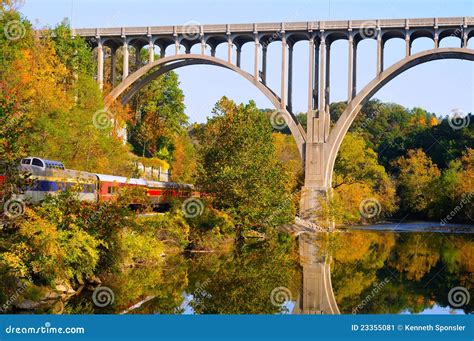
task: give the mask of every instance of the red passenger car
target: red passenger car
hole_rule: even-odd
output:
[[[141,188],[145,189],[148,183],[143,179],[130,178],[118,176],[100,174],[96,174],[98,181],[98,185],[99,201],[108,201],[117,196],[121,188],[126,188],[124,187],[133,188]]]

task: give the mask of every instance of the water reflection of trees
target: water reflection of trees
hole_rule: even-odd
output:
[[[120,313],[141,302],[145,303],[127,312],[133,314],[139,313],[144,314],[162,313],[166,314],[181,313],[180,307],[184,300],[182,293],[188,284],[187,273],[187,261],[183,256],[177,255],[165,260],[163,263],[152,267],[142,267],[125,269],[117,273],[107,275],[104,279],[104,285],[112,289],[114,296],[114,301],[111,305],[101,308],[92,305],[91,292],[86,289],[83,294],[67,303],[65,312],[79,314],[83,313],[88,314],[92,313],[103,314],[111,313],[116,314]]]
[[[347,233],[341,233],[330,237],[330,242],[327,246],[333,255],[332,274],[335,297],[342,313],[351,313],[366,297],[371,296],[357,312],[362,313],[398,313],[402,311],[417,313],[436,305],[448,307],[448,291],[454,287],[462,286],[471,291],[474,285],[473,271],[474,243],[468,235],[449,235],[434,233],[411,233],[399,234],[358,231]],[[374,295],[370,295],[386,278],[388,282]],[[466,312],[473,312],[472,302],[462,308]]]
[[[241,248],[234,253],[225,257],[221,257],[210,267],[208,257],[195,257],[191,263],[189,275],[191,284],[187,291],[193,295],[190,305],[196,313],[203,314],[259,314],[263,313],[270,314],[284,312],[285,308],[271,304],[270,295],[272,290],[278,287],[287,287],[295,300],[299,282],[293,279],[299,278],[297,260],[294,243],[269,241]],[[202,285],[201,291],[197,286]]]
[[[127,269],[115,274],[111,274],[105,278],[104,285],[111,288],[115,295],[114,305],[102,308],[95,307],[92,303],[91,292],[87,291],[82,295],[68,302],[65,313],[121,313],[140,302],[144,303],[126,312],[134,314],[151,314],[155,313],[168,314],[182,313],[190,307],[197,314],[225,314],[278,313],[285,312],[285,307],[272,304],[270,297],[272,290],[278,287],[288,288],[293,299],[296,299],[300,283],[300,278],[296,245],[291,238],[280,236],[280,239],[244,245],[227,254],[212,253],[202,254],[194,254],[188,257],[180,256],[170,257],[159,266]]]
[[[300,291],[302,274],[298,262],[298,250],[291,238],[276,240],[244,245],[227,254],[212,253],[170,257],[161,264],[150,268],[127,269],[117,274],[110,274],[104,281],[104,285],[109,287],[115,292],[115,303],[110,307],[98,308],[92,304],[90,291],[66,304],[65,313],[119,313],[144,300],[144,304],[129,313],[182,313],[187,307],[200,314],[230,314],[275,313],[285,312],[287,308],[273,305],[269,295],[276,287],[287,287],[291,293],[292,301],[296,300]],[[316,242],[320,253],[331,256],[332,285],[337,303],[341,313],[350,313],[378,287],[377,293],[357,309],[357,313],[399,313],[405,311],[417,313],[435,306],[448,307],[448,291],[454,287],[461,285],[472,292],[474,285],[474,243],[468,235],[450,235],[434,233],[405,233],[401,234],[354,231],[356,232],[321,235]],[[473,313],[473,298],[471,303],[463,307],[465,312]]]

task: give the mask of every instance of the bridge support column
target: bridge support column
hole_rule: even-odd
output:
[[[128,44],[125,37],[124,41],[122,54],[123,56],[123,75],[122,79],[124,79],[128,77],[129,73],[129,55]]]
[[[113,87],[115,87],[116,75],[116,48],[111,48],[111,52],[110,71],[110,83],[111,83]]]
[[[318,111],[316,129],[314,137],[314,141],[324,143],[327,139],[328,131],[326,131],[329,127],[329,114],[328,116],[329,102],[329,47],[326,43],[324,33],[321,38],[320,45],[320,71],[319,94],[319,107]]]
[[[331,184],[328,184],[330,176],[326,173],[326,165],[327,161],[326,152],[327,142],[326,131],[329,121],[329,117],[327,105],[328,97],[326,81],[328,75],[327,70],[328,65],[326,57],[327,57],[328,49],[323,35],[319,45],[315,45],[314,38],[309,41],[309,67],[307,129],[304,157],[305,165],[305,183],[302,189],[300,205],[300,216],[304,218],[315,218],[318,208],[320,208],[321,200],[326,200],[328,190]],[[314,107],[319,104],[319,109],[315,112]],[[319,98],[314,98],[319,90]],[[318,80],[318,70],[319,72],[319,83]]]
[[[142,46],[137,44],[136,46],[135,44],[135,64],[134,71],[136,71],[142,66],[141,59],[141,50]]]
[[[97,50],[97,54],[98,66],[97,70],[98,74],[97,75],[97,79],[100,89],[104,88],[103,87],[104,79],[104,52],[102,42],[100,38],[99,39]]]
[[[155,54],[154,49],[154,45],[152,37],[150,35],[149,40],[149,63],[155,62],[154,61]]]
[[[175,44],[175,55],[179,55],[180,53],[180,44],[178,39],[176,37]]]
[[[267,63],[267,45],[268,44],[264,43],[262,45],[262,81],[265,85],[266,81],[266,77]]]
[[[376,76],[378,76],[383,70],[383,59],[384,51],[383,53],[384,47],[384,45],[381,34],[381,30],[379,29],[378,28],[377,43],[377,71]]]
[[[410,36],[408,32],[407,32],[405,36],[405,40],[406,52],[406,58],[408,58],[411,54],[411,45]]]
[[[287,98],[286,100],[287,72],[286,68],[287,48],[287,43],[286,38],[284,33],[282,33],[282,48],[281,69],[281,97],[280,95],[281,101],[281,108],[284,109],[286,108]]]
[[[321,204],[321,200],[326,200],[328,196],[329,185],[327,183],[326,164],[327,160],[325,152],[326,143],[314,142],[307,142],[305,148],[305,183],[302,189],[300,204],[300,216],[304,218],[315,218],[317,211]],[[312,120],[316,121],[317,119]]]
[[[325,84],[321,84],[322,88],[324,85],[325,101],[325,105],[321,111],[323,115],[324,119],[324,142],[328,141],[330,126],[330,43],[326,43],[326,65],[325,67],[326,71],[326,75]],[[323,62],[322,66],[325,64]]]
[[[354,63],[354,48],[353,35],[351,31],[349,35],[348,46],[348,102],[352,101],[353,95],[353,85]]]
[[[257,82],[259,79],[259,53],[260,45],[258,37],[256,35],[255,42],[255,47],[254,66],[254,77]]]
[[[237,45],[236,54],[236,66],[239,67],[241,66],[241,46]]]
[[[231,38],[229,36],[228,43],[228,62],[231,63],[232,63],[232,50],[233,46]]]
[[[287,95],[288,109],[291,113],[292,111],[292,91],[293,71],[293,45],[289,43],[288,48],[288,84]]]

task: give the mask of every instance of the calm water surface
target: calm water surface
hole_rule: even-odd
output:
[[[287,313],[400,314],[458,314],[473,313],[473,299],[461,305],[448,299],[451,288],[463,287],[473,295],[474,281],[474,242],[472,233],[459,234],[427,232],[401,232],[382,228],[382,231],[359,230],[329,234],[301,235],[297,243],[282,236],[276,241],[245,244],[228,254],[210,253],[171,257],[161,266],[150,268],[136,268],[106,278],[103,285],[110,287],[116,296],[113,306],[102,308],[95,307],[92,303],[90,290],[66,303],[65,313],[200,314],[252,314],[256,313],[273,314]]]

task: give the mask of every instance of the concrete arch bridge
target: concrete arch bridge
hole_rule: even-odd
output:
[[[110,82],[115,86],[106,99],[112,101],[120,98],[122,103],[127,103],[139,89],[163,73],[185,66],[200,64],[214,65],[232,70],[246,79],[265,95],[284,118],[296,142],[305,167],[305,180],[300,207],[302,215],[309,215],[318,207],[318,197],[325,195],[331,187],[333,169],[338,150],[347,131],[363,105],[383,86],[398,75],[417,65],[438,59],[455,59],[474,60],[474,50],[468,47],[468,42],[474,35],[474,17],[356,20],[237,24],[165,26],[75,29],[72,34],[84,37],[97,52],[97,80],[101,87],[104,83],[104,58],[110,58]],[[340,39],[348,41],[348,64],[347,107],[334,126],[330,128],[330,78],[331,44]],[[292,114],[293,58],[293,47],[299,41],[306,41],[308,45],[307,125],[305,130]],[[374,39],[377,45],[376,75],[362,90],[356,87],[357,71],[357,51],[359,43],[366,39]],[[276,42],[281,43],[281,88],[278,94],[267,85],[267,50],[269,45]],[[384,69],[384,48],[387,41],[398,38],[405,41],[404,58]],[[253,74],[241,69],[242,47],[246,44],[254,44],[254,63]],[[420,38],[430,38],[433,42],[433,48],[416,54],[411,53],[413,42]],[[439,42],[449,37],[459,38],[459,47],[441,48]],[[139,52],[144,48],[148,48],[148,61],[142,61],[140,53],[135,53],[135,62],[129,61],[130,47]],[[116,75],[116,52],[122,48],[122,75]],[[217,47],[222,44],[227,45],[227,56],[226,60],[215,57]],[[167,57],[164,52],[170,45],[175,45],[175,54]],[[194,45],[201,46],[201,54],[190,53]],[[155,60],[155,47],[161,51],[161,58]],[[180,53],[183,46],[186,53]]]

